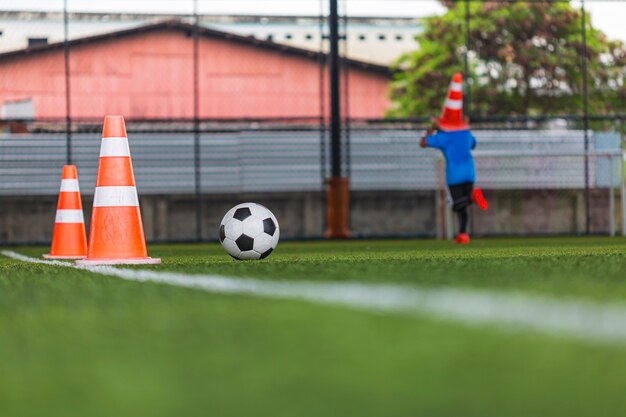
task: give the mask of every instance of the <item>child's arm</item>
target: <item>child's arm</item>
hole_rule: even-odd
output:
[[[429,146],[427,139],[428,136],[431,136],[438,130],[439,126],[437,120],[435,119],[430,127],[426,130],[426,135],[422,137],[420,143],[420,147],[425,148]]]

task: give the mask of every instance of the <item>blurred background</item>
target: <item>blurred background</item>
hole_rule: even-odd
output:
[[[193,1],[147,0],[94,2],[74,0],[0,1],[0,244],[44,243],[50,240],[62,165],[77,164],[88,222],[97,169],[102,118],[107,114],[125,115],[147,239],[151,241],[214,241],[222,215],[236,203],[253,200],[269,207],[280,220],[282,237],[297,239],[321,238],[328,229],[329,205],[328,179],[341,178],[348,186],[344,202],[347,225],[353,237],[451,237],[453,228],[443,174],[443,160],[436,150],[421,150],[417,143],[433,117],[440,113],[451,75],[458,70],[464,74],[464,108],[479,144],[476,150],[477,182],[491,203],[489,215],[471,216],[471,232],[475,235],[527,235],[626,234],[626,200],[623,151],[626,111],[626,25],[626,1],[505,1],[355,0]]]

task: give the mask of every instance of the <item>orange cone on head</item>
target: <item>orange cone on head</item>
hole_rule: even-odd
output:
[[[462,81],[462,77],[461,73],[455,73],[452,78],[452,79],[440,118],[438,120],[439,125],[442,130],[448,131],[466,130],[470,128],[463,118],[463,102]]]
[[[158,264],[161,260],[148,257],[135,182],[124,120],[122,116],[106,116],[104,120],[103,133],[91,222],[87,258],[76,262],[79,265],[151,264]]]
[[[87,244],[81,200],[76,166],[72,165],[65,165],[63,169],[61,184],[58,201],[54,228],[50,253],[42,256],[47,259],[83,259],[87,254]]]

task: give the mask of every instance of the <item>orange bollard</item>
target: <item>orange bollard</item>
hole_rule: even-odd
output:
[[[327,228],[324,235],[329,239],[347,239],[351,237],[351,233],[349,229],[349,182],[347,178],[337,177],[332,177],[327,180]]]
[[[47,259],[83,259],[87,254],[87,244],[81,198],[80,193],[76,166],[72,165],[65,165],[63,169],[62,178],[58,201],[50,253],[42,256]]]
[[[79,265],[153,264],[160,264],[160,259],[148,257],[132,164],[124,120],[122,116],[106,116],[104,122],[99,164],[96,182],[87,257],[76,262]]]

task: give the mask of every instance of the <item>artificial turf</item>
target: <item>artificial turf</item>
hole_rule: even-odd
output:
[[[249,296],[215,294],[160,284],[132,282],[63,267],[28,264],[0,256],[0,416],[299,416],[626,416],[626,345],[590,343],[549,334],[484,326],[469,327],[427,316],[384,315],[296,301],[260,299]],[[238,262],[225,255],[218,245],[157,245],[150,248],[151,255],[163,257],[163,265],[139,268],[200,274],[215,274],[277,280],[348,280],[511,291],[605,302],[626,302],[626,240],[619,238],[479,239],[468,247],[455,247],[444,241],[380,241],[280,243],[278,250],[265,261]],[[46,248],[10,248],[30,256],[40,255]]]

